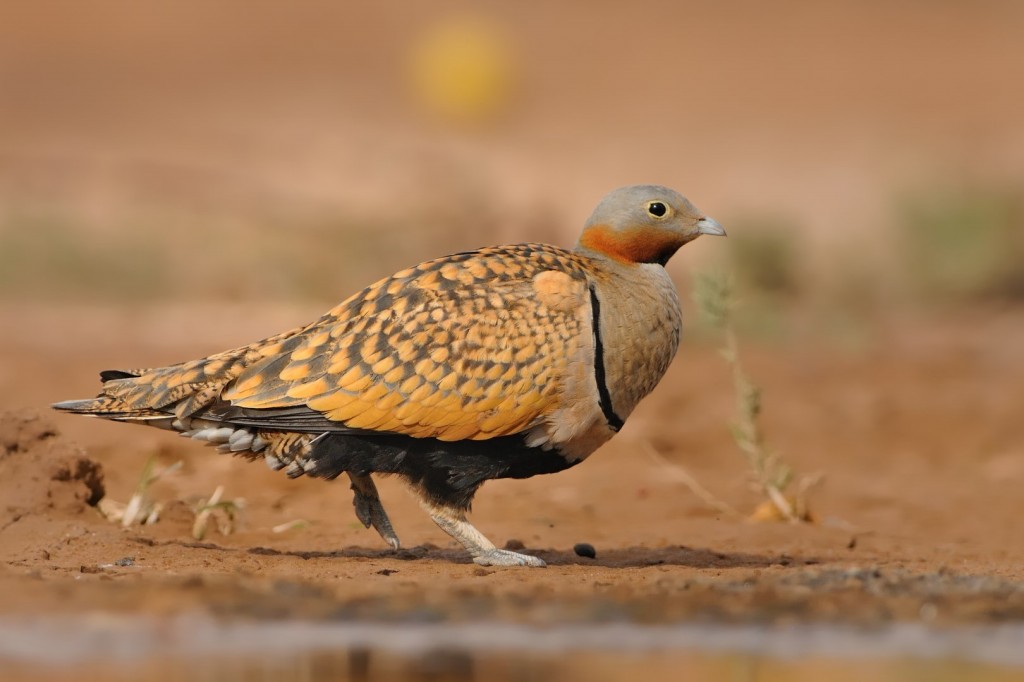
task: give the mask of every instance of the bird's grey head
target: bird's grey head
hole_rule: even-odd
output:
[[[636,185],[616,189],[603,198],[587,221],[577,249],[596,252],[624,262],[664,264],[681,246],[703,234],[725,236],[725,231],[716,221],[704,215],[683,196],[672,189],[655,185]]]

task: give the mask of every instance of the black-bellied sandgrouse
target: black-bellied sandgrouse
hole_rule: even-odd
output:
[[[495,478],[522,478],[563,470],[582,461],[615,434],[640,401],[662,378],[678,347],[682,314],[675,289],[663,266],[680,247],[702,234],[725,235],[724,230],[677,192],[660,186],[633,186],[613,191],[598,204],[573,251],[542,244],[498,246],[452,255],[400,271],[355,294],[311,324],[236,349],[168,367],[103,371],[103,389],[96,398],[57,403],[59,410],[157,426],[218,446],[219,451],[265,460],[273,469],[331,479],[345,472],[351,478],[356,516],[396,549],[399,543],[370,474],[398,474],[406,479],[434,521],[467,549],[478,565],[545,565],[536,557],[497,548],[465,519],[472,498],[484,481]]]

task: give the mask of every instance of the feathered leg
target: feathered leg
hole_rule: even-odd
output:
[[[476,564],[487,566],[527,566],[542,567],[547,565],[544,561],[536,557],[507,550],[499,549],[471,524],[467,520],[464,511],[456,507],[439,505],[420,496],[420,504],[438,526],[465,547]]]
[[[351,481],[351,488],[354,492],[353,503],[356,515],[366,528],[373,527],[392,548],[397,550],[400,546],[399,539],[394,531],[389,518],[381,503],[375,484],[369,474],[357,475],[350,472],[348,474]]]

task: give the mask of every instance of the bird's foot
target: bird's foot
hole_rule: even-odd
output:
[[[499,549],[465,519],[465,510],[456,507],[439,505],[421,497],[420,503],[439,527],[465,547],[476,564],[486,566],[523,566],[543,567],[547,564],[539,558],[503,549]]]
[[[400,548],[400,541],[380,500],[375,486],[372,479],[368,476],[351,476],[354,494],[353,503],[355,513],[360,522],[367,528],[373,527],[387,544],[396,550]]]
[[[378,498],[370,498],[357,492],[353,500],[356,516],[366,528],[373,527],[380,535],[394,550],[400,548],[400,542],[382,505]]]
[[[546,562],[539,558],[529,555],[518,553],[513,551],[494,548],[485,551],[473,557],[473,561],[477,564],[485,566],[521,566],[542,567],[546,567]]]

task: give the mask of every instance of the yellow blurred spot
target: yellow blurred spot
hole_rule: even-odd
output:
[[[425,31],[413,47],[411,54],[411,71],[412,85],[418,97],[426,107],[438,115],[454,122],[469,123],[483,122],[500,114],[507,105],[514,77],[515,63],[511,49],[502,31],[490,22],[478,19],[458,18],[445,21]]]

